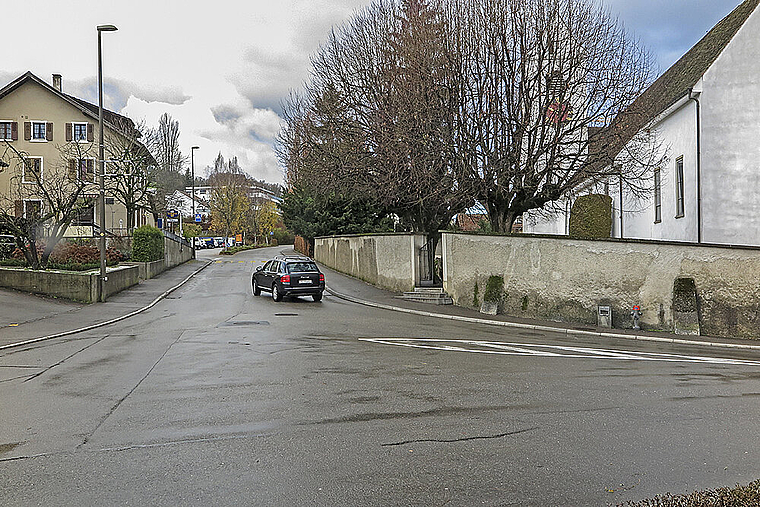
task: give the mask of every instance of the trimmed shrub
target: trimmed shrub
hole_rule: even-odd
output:
[[[132,260],[138,262],[151,262],[163,259],[164,255],[164,235],[160,229],[147,225],[137,228],[133,233]]]
[[[612,199],[610,196],[598,194],[591,194],[589,195],[579,196],[575,201],[571,209],[569,225],[569,235],[573,237],[598,239],[611,237],[612,225]]]
[[[502,276],[497,275],[493,275],[489,277],[484,294],[484,302],[496,303],[500,303],[502,299],[504,281]]]

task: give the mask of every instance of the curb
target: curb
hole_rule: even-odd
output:
[[[509,322],[455,315],[450,315],[393,306],[360,299],[353,296],[342,294],[326,286],[326,290],[332,295],[348,301],[367,306],[410,314],[473,323],[531,330],[552,332],[561,334],[613,338],[696,346],[702,346],[720,348],[750,350],[760,351],[760,345],[752,345],[702,341],[641,335],[637,335],[607,332],[578,330],[558,327]]]
[[[175,286],[169,289],[160,295],[146,306],[122,316],[106,321],[77,329],[32,339],[21,342],[13,343],[0,346],[0,351],[12,348],[31,344],[52,339],[79,333],[112,324],[139,314],[153,307],[160,301],[165,298],[171,293],[183,285],[193,277],[213,263],[209,260],[206,264],[195,271]]]

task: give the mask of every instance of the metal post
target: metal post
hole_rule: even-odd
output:
[[[191,181],[192,189],[191,199],[192,207],[192,212],[193,220],[195,220],[195,198],[196,200],[195,191],[194,165],[194,151],[200,147],[194,145],[191,149],[191,173],[192,183]]]
[[[106,270],[106,238],[105,215],[105,172],[104,149],[104,129],[102,71],[102,54],[101,33],[104,31],[115,31],[116,27],[112,25],[97,25],[98,39],[98,81],[99,103],[98,111],[99,125],[98,153],[99,175],[100,192],[99,199],[99,217],[100,239],[99,243],[100,257],[100,269],[98,287],[98,300],[105,303],[106,298],[105,294]]]

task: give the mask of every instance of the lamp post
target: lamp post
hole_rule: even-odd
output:
[[[98,287],[98,300],[105,303],[106,298],[105,294],[106,270],[106,250],[105,217],[105,172],[104,147],[103,93],[102,78],[102,60],[101,37],[102,32],[116,31],[118,29],[113,25],[97,25],[98,41],[98,82],[99,104],[98,112],[99,114],[99,143],[98,152],[100,193],[99,198],[99,217],[100,239],[99,245],[100,255],[100,269]]]
[[[194,151],[200,147],[198,146],[192,146],[191,149],[191,166],[192,190],[191,197],[192,211],[193,221],[195,218],[195,189],[194,166]]]

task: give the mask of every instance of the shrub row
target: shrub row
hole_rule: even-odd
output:
[[[232,247],[227,248],[219,252],[222,255],[233,255],[241,251],[249,250],[254,249],[260,248],[268,246],[273,246],[271,245],[255,245],[244,245]]]
[[[150,262],[162,259],[164,258],[164,236],[162,231],[158,228],[146,225],[138,228],[133,232],[132,255],[132,260],[136,262]]]
[[[50,255],[48,263],[48,268],[55,269],[67,269],[80,270],[93,269],[89,266],[99,267],[100,263],[100,252],[98,247],[91,245],[80,245],[73,243],[59,243],[54,248]],[[119,251],[113,248],[106,248],[106,263],[110,266],[115,265],[126,259],[126,255]],[[20,249],[16,248],[13,252],[10,259],[3,260],[2,265],[6,265],[23,266],[27,264],[23,253]],[[37,244],[38,255],[41,256],[45,248],[45,244]]]

